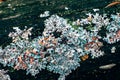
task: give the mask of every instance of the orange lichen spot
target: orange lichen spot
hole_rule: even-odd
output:
[[[23,62],[19,63],[17,63],[17,65],[13,68],[17,70],[22,69],[27,69],[27,65]]]
[[[110,41],[111,43],[115,41],[114,40],[113,38],[110,38]]]
[[[27,65],[24,63],[22,63],[22,67],[24,70],[27,69]]]
[[[92,41],[87,44],[92,45],[95,43],[95,42]]]
[[[55,38],[53,41],[53,44],[57,45],[55,44],[57,44],[57,40]]]
[[[47,41],[43,39],[41,39],[37,42],[41,45],[44,46],[47,44]]]
[[[38,43],[41,45],[47,47],[45,48],[50,48],[52,46],[49,44],[53,44],[56,45],[57,43],[57,41],[54,37],[50,36],[49,37],[45,37],[39,40]]]
[[[92,16],[90,16],[86,19],[89,21],[92,21]]]
[[[39,54],[38,53],[36,49],[34,49],[31,51],[35,54]]]
[[[88,42],[87,44],[85,44],[84,48],[85,50],[89,50],[90,47]]]
[[[89,49],[89,47],[84,47],[84,48],[87,52]]]
[[[93,41],[98,40],[98,38],[94,36],[92,38]]]
[[[46,41],[51,37],[45,37],[44,40]]]
[[[103,47],[103,43],[97,41],[96,43],[95,40],[98,39],[96,37],[92,37],[95,38],[93,40],[95,41],[93,41],[90,42],[84,45],[84,48],[86,51],[90,49],[99,49],[102,45]]]
[[[34,58],[32,57],[30,57],[30,64],[32,64],[34,60]]]
[[[7,0],[0,0],[0,4],[1,3],[5,1]]]
[[[116,34],[119,36],[120,36],[120,30],[118,30]]]
[[[89,50],[91,44],[92,44],[94,43],[90,42],[86,44],[85,44],[84,48],[85,50]]]
[[[19,63],[17,63],[17,65],[13,68],[19,70]]]
[[[119,29],[116,33],[116,35],[114,37],[115,39],[119,39],[120,37],[120,31]]]
[[[30,54],[30,51],[28,50],[27,49],[25,53],[26,55]]]
[[[21,64],[22,60],[22,56],[18,56],[18,60]]]
[[[42,44],[43,46],[44,42],[43,40],[39,40],[38,42],[41,46]]]
[[[89,50],[88,49],[92,47],[90,46],[94,44],[93,40],[92,42],[90,42],[86,44],[85,45],[85,50]]]
[[[120,4],[120,1],[117,1],[113,2],[109,4],[104,8],[107,8],[113,6]]]
[[[96,43],[99,47],[103,46],[103,43],[99,42],[96,42]]]
[[[84,61],[89,58],[88,54],[84,54],[86,55],[80,57],[82,61]]]

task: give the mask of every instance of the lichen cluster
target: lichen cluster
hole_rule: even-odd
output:
[[[49,18],[45,20],[45,28],[42,36],[39,36],[31,41],[29,39],[30,34],[31,36],[31,32],[32,28],[22,30],[14,26],[15,32],[11,32],[8,37],[12,37],[13,41],[12,43],[4,48],[0,48],[0,63],[1,63],[5,66],[10,66],[17,70],[22,69],[26,70],[28,75],[28,73],[29,73],[34,76],[39,73],[42,69],[46,69],[53,72],[54,73],[59,73],[60,75],[59,80],[64,80],[66,76],[78,67],[80,66],[80,61],[83,61],[90,57],[93,58],[99,57],[104,55],[104,51],[99,50],[103,46],[104,46],[102,42],[99,41],[99,39],[102,39],[109,43],[113,43],[120,40],[120,33],[119,29],[120,25],[120,16],[118,15],[112,15],[108,19],[107,15],[103,15],[97,14],[99,13],[93,14],[89,13],[87,18],[78,20],[76,21],[71,25],[69,24],[67,20],[63,18],[56,15],[53,15]],[[108,36],[103,37],[99,35],[98,34],[102,27],[106,27],[107,30],[106,35]],[[74,29],[73,25],[75,25],[79,26],[78,29]],[[86,30],[86,27],[89,27],[90,25],[90,30]],[[114,20],[110,21],[110,18]],[[111,40],[111,39],[116,39],[112,41]]]

